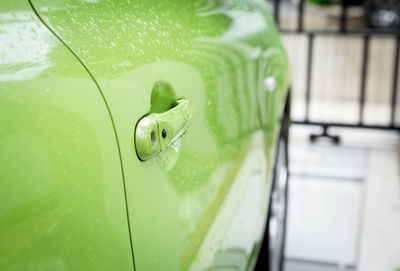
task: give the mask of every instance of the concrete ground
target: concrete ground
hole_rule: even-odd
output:
[[[337,146],[323,140],[312,144],[307,140],[310,133],[319,131],[318,127],[308,127],[296,125],[292,127],[290,142],[290,175],[289,204],[285,267],[285,271],[322,271],[345,270],[374,271],[385,270],[394,271],[400,267],[400,189],[399,166],[399,134],[395,132],[384,132],[367,130],[332,129],[332,132],[341,136],[342,144]]]

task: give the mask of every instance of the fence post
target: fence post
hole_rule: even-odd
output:
[[[400,36],[396,36],[396,42],[394,56],[395,54],[394,63],[393,79],[392,90],[391,110],[391,115],[390,122],[392,127],[395,127],[395,118],[397,98],[398,79],[399,65],[399,60],[400,52],[399,54],[400,48]]]
[[[311,33],[308,36],[308,43],[307,62],[306,85],[306,89],[305,106],[306,104],[305,113],[305,121],[308,122],[309,120],[311,92],[312,68],[313,55],[314,39],[314,35],[315,34]]]
[[[363,125],[364,106],[365,104],[366,83],[366,79],[368,70],[369,50],[369,44],[370,38],[369,34],[364,36],[362,60],[361,79],[361,87],[360,91],[359,108],[359,126]]]

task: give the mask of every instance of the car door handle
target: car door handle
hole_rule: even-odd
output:
[[[160,113],[153,113],[140,119],[135,128],[135,133],[134,146],[139,159],[143,161],[151,158],[170,146],[185,133],[191,124],[192,114],[191,106],[188,100],[182,99],[176,101],[176,105],[166,112]]]

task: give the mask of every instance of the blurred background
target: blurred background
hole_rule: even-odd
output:
[[[293,123],[290,138],[290,176],[288,220],[285,254],[285,271],[344,270],[376,271],[385,270],[400,270],[400,221],[399,130],[400,126],[399,93],[400,0],[268,0],[290,58],[293,79],[292,88],[292,107],[291,112]]]

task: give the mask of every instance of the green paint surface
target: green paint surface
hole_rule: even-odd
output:
[[[98,89],[84,68],[64,45],[40,22],[27,1],[9,0],[0,2],[0,142],[0,270],[133,270],[133,264],[126,213],[122,174],[116,138],[107,109]]]

